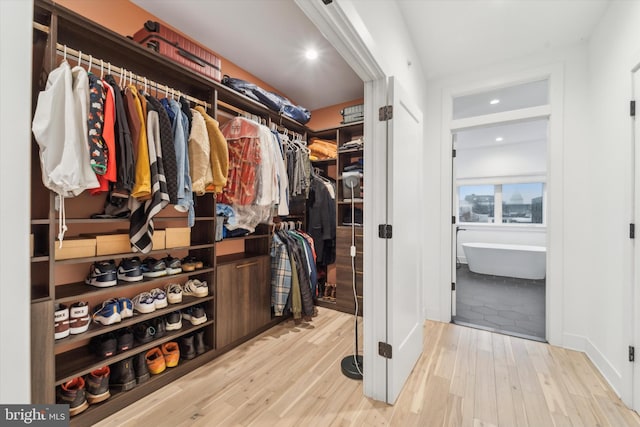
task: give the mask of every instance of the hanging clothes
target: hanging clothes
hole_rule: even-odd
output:
[[[32,124],[32,131],[39,146],[43,185],[59,195],[60,205],[58,239],[61,245],[67,228],[65,219],[64,198],[77,196],[85,190],[98,187],[99,183],[89,163],[87,119],[88,115],[88,79],[87,72],[79,66],[72,68],[64,60],[57,69],[52,70],[47,79],[45,90],[40,92]]]
[[[103,114],[103,124],[101,133],[101,137],[104,144],[104,149],[106,157],[105,172],[101,175],[96,174],[100,185],[98,188],[90,190],[90,194],[95,195],[109,191],[110,185],[117,181],[117,174],[115,132],[115,95],[112,87],[106,81],[102,81],[102,85],[104,90]]]
[[[290,310],[296,320],[303,316],[311,317],[317,314],[314,303],[316,299],[317,275],[313,258],[313,254],[307,239],[311,237],[296,231],[280,230],[274,233],[271,246],[272,286],[272,304],[276,315],[282,315]]]
[[[209,153],[210,157],[209,159],[211,172],[213,179],[211,184],[207,185],[205,191],[208,192],[218,193],[222,192],[227,183],[230,164],[230,155],[228,146],[228,142],[219,127],[218,121],[208,115],[205,109],[201,106],[196,106],[195,110],[201,114],[205,121],[210,146]]]
[[[289,209],[289,182],[285,160],[285,156],[283,146],[279,135],[277,131],[272,131],[273,138],[272,139],[275,146],[274,154],[275,156],[274,160],[277,168],[278,202],[278,210],[277,214],[280,216],[288,216],[290,212]]]
[[[166,180],[167,190],[170,200],[170,204],[174,205],[177,204],[177,198],[178,188],[177,190],[178,173],[175,148],[174,143],[174,134],[172,130],[172,125],[166,110],[159,101],[148,94],[144,94],[147,101],[147,110],[157,111],[158,115],[160,130],[160,142],[162,150],[161,163]]]
[[[133,188],[135,173],[135,165],[131,132],[130,130],[122,92],[112,75],[106,75],[105,80],[113,90],[115,105],[115,155],[117,168],[116,177],[116,181],[110,197],[128,198]]]
[[[331,183],[314,174],[311,181],[311,189],[307,205],[307,232],[314,242],[315,251],[317,255],[317,263],[321,265],[327,265],[335,262],[336,219],[335,199],[327,186],[327,184],[333,187]]]
[[[127,112],[132,135],[136,135],[134,146],[135,150],[135,176],[134,187],[132,191],[131,196],[140,200],[145,200],[151,198],[151,175],[147,137],[146,112],[146,101],[139,94],[137,88],[133,85],[129,85],[125,90],[125,97],[127,101]]]
[[[147,123],[147,132],[144,132],[149,136],[148,145],[148,153],[150,161],[150,177],[152,193],[150,198],[142,202],[133,197],[130,200],[131,217],[129,235],[133,251],[138,251],[144,253],[150,252],[152,248],[152,237],[154,232],[153,217],[169,204],[169,197],[167,190],[166,181],[161,167],[162,163],[162,150],[158,112],[152,109],[148,112]]]
[[[192,192],[192,188],[189,168],[188,145],[188,120],[186,116],[182,111],[181,106],[176,100],[171,99],[169,102],[170,109],[173,113],[175,119],[172,125],[173,129],[174,141],[177,169],[177,202],[174,209],[183,212],[188,212],[188,226],[191,227],[195,224],[195,216]]]

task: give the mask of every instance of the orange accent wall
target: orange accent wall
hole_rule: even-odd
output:
[[[123,36],[131,36],[140,29],[147,20],[157,21],[175,31],[190,40],[197,42],[155,16],[128,0],[109,0],[108,5],[104,2],[89,0],[56,0],[57,3]],[[216,53],[221,60],[222,73],[251,82],[260,86],[267,90],[286,96],[275,88],[239,67],[227,59]]]
[[[327,129],[339,126],[342,120],[341,110],[347,107],[364,103],[364,99],[359,99],[315,110],[311,111],[311,118],[306,126],[313,130],[320,130]]]

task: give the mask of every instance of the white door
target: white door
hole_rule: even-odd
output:
[[[637,116],[638,110],[632,118],[633,123],[632,132],[632,173],[633,177],[632,186],[632,195],[634,202],[632,203],[631,222],[635,223],[638,230],[640,222],[640,210],[637,205],[640,201],[640,171],[638,167],[640,164],[640,121]],[[640,347],[640,249],[638,246],[638,231],[636,230],[636,238],[631,241],[633,246],[633,292],[634,301],[633,305],[632,340],[637,352]],[[635,366],[635,364],[631,364],[631,368],[633,373],[632,397],[633,410],[640,411],[640,369]],[[640,63],[633,71],[633,88],[632,99],[636,100],[635,105],[636,108],[640,107],[638,100],[640,100]]]
[[[452,318],[456,316],[456,306],[457,302],[456,295],[457,271],[458,259],[460,255],[458,252],[458,199],[457,188],[455,184],[456,180],[456,134],[452,133],[451,137],[452,145],[452,183],[451,187],[452,195],[452,215],[451,228],[452,244],[451,249],[452,253],[451,262],[451,316]]]
[[[387,121],[387,223],[392,226],[392,237],[387,240],[387,342],[392,348],[392,357],[387,360],[387,403],[394,403],[423,350],[423,321],[421,313],[422,286],[421,281],[421,245],[422,237],[420,215],[422,208],[422,182],[420,166],[422,162],[422,113],[414,104],[395,79],[389,78],[388,93],[389,104],[392,108],[392,119]]]

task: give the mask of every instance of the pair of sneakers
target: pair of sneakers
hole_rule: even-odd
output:
[[[192,279],[187,281],[184,285],[177,283],[170,283],[165,288],[169,304],[174,304],[181,303],[183,295],[185,296],[204,297],[208,296],[209,292],[208,286],[206,281],[201,281],[197,279]]]
[[[56,304],[54,312],[54,334],[55,339],[65,338],[71,334],[80,334],[88,330],[90,322],[89,307],[87,302],[80,301],[74,303],[69,307],[63,304]]]
[[[100,305],[95,307],[93,317],[94,322],[104,325],[109,325],[120,322],[123,319],[133,317],[133,302],[128,298],[115,298],[105,301]]]
[[[158,309],[164,308],[168,306],[168,301],[166,292],[158,287],[149,291],[143,292],[134,297],[132,301],[134,306],[134,309],[140,313],[151,313]]]
[[[178,274],[182,272],[181,261],[177,258],[167,255],[167,257],[160,259],[156,259],[152,257],[149,257],[144,260],[142,264],[142,273],[144,277],[155,278],[170,275]]]

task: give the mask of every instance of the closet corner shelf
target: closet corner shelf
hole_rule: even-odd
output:
[[[343,150],[338,150],[338,153],[339,155],[344,154],[350,154],[359,153],[357,154],[363,153],[364,149],[365,148],[355,148],[351,149]]]
[[[174,311],[180,310],[188,307],[210,301],[214,299],[213,294],[202,298],[187,296],[183,296],[183,302],[178,304],[171,304],[164,308],[156,310],[150,313],[144,314],[135,312],[133,317],[125,319],[120,322],[108,326],[104,326],[96,323],[91,323],[88,330],[83,333],[55,340],[54,347],[56,348],[65,347],[73,343],[83,341],[89,338],[100,335],[145,321],[168,314]]]
[[[34,225],[48,225],[49,223],[49,219],[33,219],[32,221],[31,219],[31,224]]]
[[[351,200],[346,200],[341,201],[338,202],[338,204],[343,205],[351,205]],[[364,203],[364,199],[360,198],[358,198],[353,201],[354,204],[362,204]]]
[[[141,287],[157,281],[165,281],[169,278],[182,278],[197,275],[214,271],[214,268],[204,268],[190,272],[185,272],[173,275],[161,276],[161,277],[146,279],[136,282],[122,282],[114,286],[102,288],[92,286],[82,282],[60,285],[56,285],[56,302],[70,302],[75,301],[90,293],[92,297],[102,295],[108,296],[113,294],[115,289],[121,289],[125,288],[130,289],[140,286]]]
[[[313,160],[312,163],[315,164],[326,164],[335,163],[336,161],[336,159],[334,158],[332,159],[325,159]]]
[[[33,263],[46,262],[50,260],[50,257],[47,255],[38,255],[31,258],[31,262]]]
[[[92,371],[108,364],[112,364],[141,352],[146,351],[161,344],[175,339],[188,334],[194,331],[213,324],[215,320],[210,320],[200,325],[188,325],[186,328],[183,321],[183,326],[180,330],[174,331],[169,331],[161,338],[153,340],[147,343],[135,346],[131,349],[105,359],[92,354],[87,346],[82,347],[63,353],[56,355],[56,380],[55,384],[59,385],[76,377],[84,375]]]
[[[31,299],[31,304],[33,304],[50,301],[50,299],[48,296],[44,295],[43,296],[39,296]]]
[[[271,236],[268,234],[248,234],[250,235],[235,237],[225,238],[217,242],[217,243],[221,243],[227,241],[240,241],[258,239],[268,238]]]

